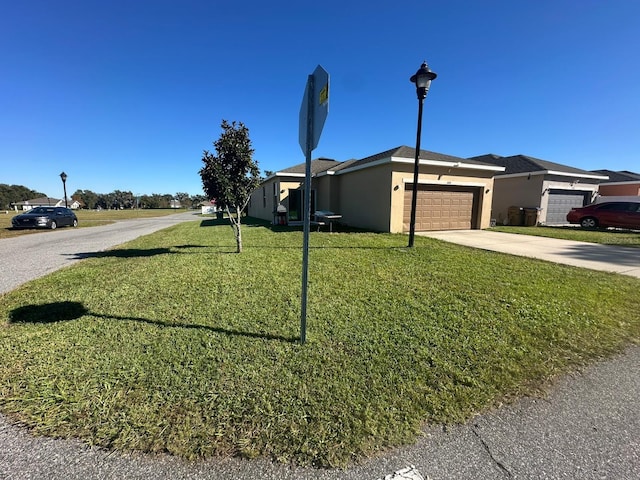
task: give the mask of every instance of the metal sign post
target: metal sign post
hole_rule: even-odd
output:
[[[301,301],[301,330],[300,341],[302,345],[306,342],[306,319],[308,288],[308,267],[311,203],[311,152],[317,145],[328,113],[329,95],[329,75],[319,64],[308,78],[300,111],[299,136],[299,143],[306,157],[305,172],[303,218],[303,255]]]

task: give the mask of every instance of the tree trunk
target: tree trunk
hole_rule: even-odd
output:
[[[237,211],[237,221],[235,226],[236,230],[237,254],[242,252],[242,238],[241,225],[241,221],[240,212]]]
[[[239,208],[235,208],[236,212],[236,216],[233,215],[229,207],[226,208],[228,217],[230,221],[230,224],[234,232],[234,235],[236,240],[237,248],[236,252],[241,254],[242,250],[242,244],[241,221],[241,216]]]

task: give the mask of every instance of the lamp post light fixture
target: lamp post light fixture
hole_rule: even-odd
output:
[[[66,188],[66,184],[67,174],[63,171],[60,175],[60,177],[63,183],[64,198],[65,202],[65,207],[69,208],[68,207],[67,198]]]
[[[418,71],[414,75],[410,77],[410,81],[416,85],[416,91],[419,104],[418,112],[417,131],[414,168],[411,212],[410,223],[409,242],[408,247],[414,247],[415,228],[417,195],[418,187],[419,165],[420,143],[421,138],[422,120],[423,102],[427,95],[432,80],[436,78],[437,74],[431,71],[425,60]]]

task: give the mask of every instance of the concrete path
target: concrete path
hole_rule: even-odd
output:
[[[596,270],[619,273],[640,278],[640,248],[606,245],[526,235],[479,230],[465,230],[459,231],[420,232],[416,234],[462,245],[527,257]]]

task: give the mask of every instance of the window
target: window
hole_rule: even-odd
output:
[[[266,189],[263,185],[262,189],[263,197],[263,208],[266,208]]]
[[[626,210],[626,203],[617,202],[615,203],[608,203],[604,204],[599,207],[598,206],[598,210],[607,211],[622,211]]]

